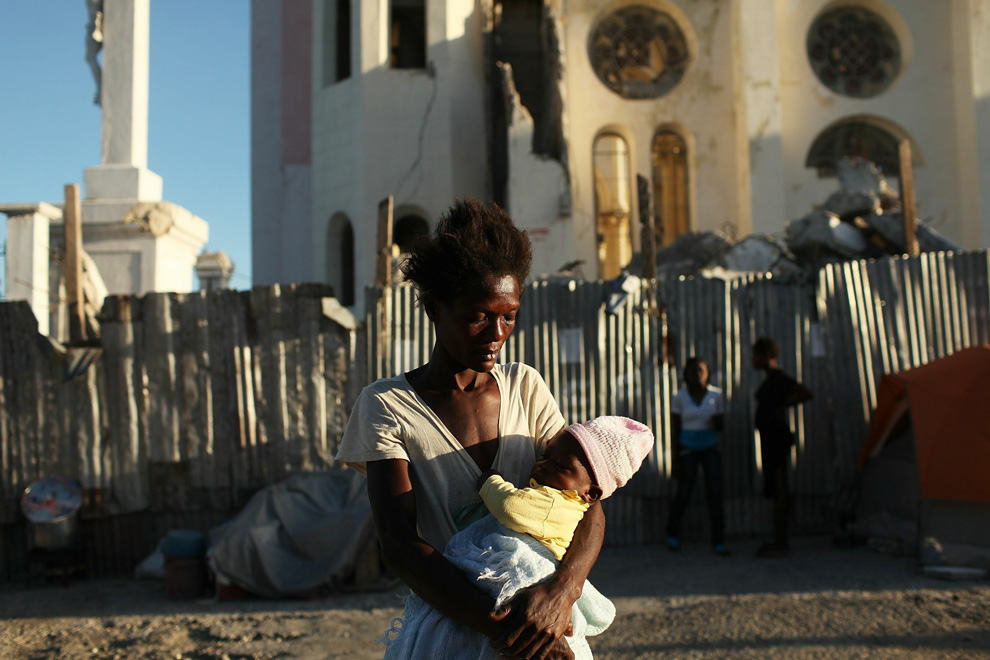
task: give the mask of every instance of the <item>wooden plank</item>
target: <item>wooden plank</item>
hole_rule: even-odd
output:
[[[65,192],[64,217],[65,251],[65,271],[66,289],[69,318],[68,322],[70,343],[76,343],[85,339],[84,302],[82,276],[82,254],[81,206],[78,184],[66,184],[64,188]]]
[[[641,225],[641,246],[643,271],[642,276],[649,281],[657,278],[656,252],[657,239],[655,226],[654,205],[651,185],[643,175],[637,175],[637,185],[640,225]]]
[[[19,511],[13,506],[14,492],[12,481],[12,469],[11,423],[14,418],[7,391],[8,386],[12,384],[9,367],[10,347],[13,335],[10,328],[8,311],[11,307],[5,304],[0,306],[0,524],[8,524],[18,519]],[[0,539],[0,549],[5,549],[4,540]],[[0,565],[0,570],[6,568]]]
[[[377,220],[376,285],[383,288],[388,287],[391,283],[392,248],[393,208],[393,197],[389,195],[379,203]]]
[[[913,168],[910,141],[904,138],[899,144],[900,185],[901,189],[902,212],[904,229],[906,253],[912,256],[916,256],[920,253],[916,234],[917,222],[917,216]]]
[[[110,429],[109,451],[112,473],[108,499],[113,501],[119,513],[144,510],[148,505],[146,440],[142,438],[143,429],[147,428],[146,405],[147,396],[145,392],[140,355],[142,349],[140,327],[133,321],[140,316],[140,300],[126,296],[116,296],[116,314],[101,324],[102,341],[105,351],[103,359],[106,370],[106,381],[113,394],[108,401]]]
[[[189,462],[190,487],[197,492],[212,487],[212,426],[209,413],[209,386],[208,337],[200,320],[205,318],[205,300],[207,293],[202,291],[195,294],[183,297],[177,306],[180,320],[178,326],[178,345],[179,391],[178,402],[180,447],[183,454]],[[192,506],[199,507],[198,498]]]
[[[260,291],[265,304],[260,309],[259,328],[265,327],[267,339],[264,345],[274,350],[263,350],[261,362],[263,385],[267,399],[271,404],[268,411],[268,442],[259,449],[257,471],[258,485],[269,483],[277,478],[284,463],[284,451],[287,439],[289,421],[289,385],[287,381],[286,360],[285,306],[292,293],[292,285],[271,287]]]
[[[325,469],[321,447],[325,445],[325,413],[321,404],[325,400],[321,333],[321,323],[323,319],[322,300],[316,293],[307,290],[298,292],[296,308],[298,321],[297,325],[298,331],[296,365],[299,416],[295,425],[293,443],[295,449],[293,459],[299,461],[298,468],[294,463],[292,468],[307,471]]]
[[[213,421],[213,488],[211,495],[215,507],[232,506],[237,500],[238,485],[245,470],[241,461],[244,423],[238,412],[238,372],[236,362],[237,353],[247,342],[248,307],[243,298],[251,294],[226,290],[210,293],[206,319],[208,326],[209,344],[211,417]]]

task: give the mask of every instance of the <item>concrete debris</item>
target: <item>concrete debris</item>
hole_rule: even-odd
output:
[[[624,302],[629,294],[641,288],[641,278],[624,271],[618,277],[611,281],[611,287],[606,297],[605,310],[607,314],[613,314]]]
[[[360,325],[355,316],[334,297],[323,297],[321,301],[323,315],[347,330],[356,330]]]
[[[676,278],[682,275],[692,275],[712,265],[727,251],[731,244],[725,236],[715,232],[690,232],[681,235],[670,245],[658,252],[656,256],[658,277],[662,279]],[[642,268],[637,264],[632,264],[630,269],[637,273]]]
[[[842,222],[836,213],[825,210],[820,210],[811,213],[798,220],[789,223],[786,229],[786,241],[791,251],[802,261],[818,262],[828,257],[857,258],[868,250],[868,241],[854,225]]]
[[[846,157],[837,162],[837,174],[839,182],[840,190],[849,193],[862,193],[879,197],[896,196],[895,192],[890,189],[881,171],[873,162],[863,158]]]
[[[776,277],[795,275],[802,275],[803,269],[787,246],[770,235],[750,235],[732,246],[723,254],[718,264],[727,270],[740,273],[751,272],[769,273]]]
[[[898,214],[874,214],[861,218],[857,225],[870,235],[874,242],[884,247],[888,253],[904,253],[906,249],[902,215]],[[932,229],[920,223],[915,230],[920,252],[943,251],[955,251],[961,248]]]
[[[776,277],[808,277],[826,263],[854,259],[873,258],[907,252],[899,195],[889,187],[882,173],[873,162],[860,158],[845,158],[837,164],[840,189],[829,196],[821,208],[788,223],[783,239],[768,235],[752,235],[734,243],[718,232],[693,232],[682,235],[670,245],[656,254],[658,279],[669,279],[692,275],[730,279],[748,273],[769,273]],[[920,222],[915,232],[921,251],[955,251],[961,248]],[[638,272],[642,258],[637,254],[626,270]]]
[[[851,218],[877,212],[881,210],[880,198],[874,194],[863,192],[849,192],[840,190],[830,195],[823,206],[823,210],[832,214],[841,219]]]
[[[891,212],[900,208],[899,194],[889,187],[881,171],[873,162],[860,158],[845,158],[837,163],[837,172],[840,189],[828,197],[822,209],[832,212],[844,221],[850,221],[856,217],[877,213]]]

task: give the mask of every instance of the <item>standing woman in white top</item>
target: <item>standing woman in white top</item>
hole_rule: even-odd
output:
[[[440,221],[431,240],[416,248],[402,267],[434,327],[436,341],[428,363],[412,371],[376,381],[362,391],[349,418],[337,459],[368,476],[369,498],[385,564],[431,607],[492,639],[493,657],[500,652],[508,657],[572,660],[574,656],[564,637],[571,620],[571,610],[600,551],[604,535],[604,516],[597,502],[587,510],[555,575],[521,592],[494,614],[494,601],[442,555],[449,537],[485,510],[474,484],[483,472],[494,468],[514,483],[524,484],[547,442],[567,426],[541,375],[526,364],[498,364],[499,352],[515,325],[522,290],[531,264],[531,242],[500,207],[470,199],[456,202]]]
[[[686,386],[680,389],[671,402],[671,418],[673,445],[674,471],[677,481],[677,490],[670,509],[666,531],[668,548],[675,551],[680,548],[679,534],[682,520],[695,484],[699,467],[704,472],[706,497],[710,516],[711,543],[714,553],[726,557],[729,553],[724,543],[724,522],[722,461],[718,446],[718,434],[724,427],[724,403],[721,390],[709,384],[709,370],[707,362],[703,358],[695,356],[686,361],[683,377]]]

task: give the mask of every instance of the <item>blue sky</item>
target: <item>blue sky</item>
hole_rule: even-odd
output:
[[[163,198],[184,207],[210,224],[210,237],[205,249],[225,251],[237,265],[231,287],[250,289],[250,99],[249,0],[151,0],[148,168],[163,178]],[[0,49],[0,202],[62,202],[65,184],[77,183],[82,187],[84,169],[100,164],[100,108],[92,103],[96,88],[85,59],[85,28],[88,18],[85,0],[0,0],[0,25],[4,26]],[[0,242],[6,239],[6,216],[0,213]],[[6,290],[5,263],[0,262],[0,290]]]

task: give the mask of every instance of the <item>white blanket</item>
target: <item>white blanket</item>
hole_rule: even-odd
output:
[[[467,575],[476,578],[478,586],[496,600],[496,609],[509,600],[521,589],[541,581],[555,572],[558,563],[550,550],[528,535],[508,530],[489,514],[451,537],[443,554]],[[412,594],[407,598],[402,619],[396,619],[382,641],[386,644],[385,660],[412,660],[426,658],[433,660],[496,660],[497,654],[486,636],[459,624],[435,610],[416,595]],[[614,605],[586,581],[581,597],[573,605],[571,619],[573,635],[566,638],[577,660],[591,660],[592,654],[585,637],[599,634],[611,624],[615,615]]]

